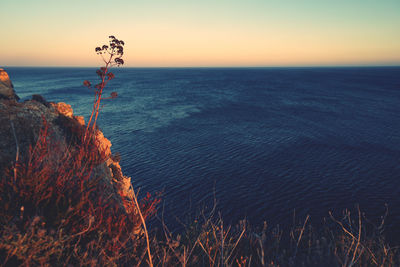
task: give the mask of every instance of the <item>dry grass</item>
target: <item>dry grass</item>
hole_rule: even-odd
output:
[[[378,225],[371,224],[363,215],[357,206],[354,217],[348,210],[343,212],[342,216],[339,220],[331,214],[324,227],[316,229],[312,228],[310,216],[306,216],[303,220],[292,226],[290,230],[282,230],[279,225],[270,229],[266,222],[261,229],[252,228],[246,220],[241,221],[235,227],[224,224],[221,214],[215,215],[215,207],[208,213],[202,212],[183,226],[185,230],[175,234],[170,231],[161,218],[162,228],[158,233],[153,233],[152,247],[154,266],[296,266],[400,266],[400,249],[395,247],[391,248],[385,240],[383,231],[386,214]]]
[[[0,257],[3,265],[14,266],[37,266],[68,265],[113,266],[122,265],[137,261],[136,256],[145,247],[142,228],[144,221],[155,213],[155,205],[159,201],[148,196],[142,200],[131,203],[122,196],[118,196],[112,188],[110,182],[107,183],[97,169],[106,159],[104,151],[100,151],[95,138],[85,138],[84,129],[78,134],[80,142],[70,143],[68,147],[64,147],[52,137],[45,120],[36,143],[30,147],[28,155],[23,159],[18,159],[8,175],[0,180],[0,200],[2,204],[0,210],[1,235],[0,240]]]

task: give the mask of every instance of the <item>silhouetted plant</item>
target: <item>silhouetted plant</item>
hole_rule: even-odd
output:
[[[99,68],[96,72],[99,77],[101,81],[92,88],[91,83],[87,80],[83,81],[84,86],[94,90],[95,97],[92,110],[91,115],[86,128],[85,137],[87,137],[87,134],[90,128],[90,126],[94,132],[98,116],[101,107],[100,105],[102,99],[112,99],[117,97],[117,92],[111,92],[110,97],[103,98],[103,91],[105,87],[109,81],[115,78],[115,75],[111,72],[109,72],[109,69],[114,66],[120,66],[124,64],[122,57],[124,53],[123,49],[125,44],[123,40],[118,40],[115,36],[111,35],[109,38],[109,45],[104,45],[95,48],[95,52],[102,57],[102,59],[105,65]]]

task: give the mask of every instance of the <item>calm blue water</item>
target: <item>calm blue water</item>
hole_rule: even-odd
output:
[[[141,192],[164,191],[165,216],[171,221],[193,208],[212,203],[215,194],[218,205],[227,222],[234,222],[246,216],[254,226],[265,220],[271,224],[291,224],[294,208],[298,217],[310,214],[315,223],[332,211],[338,215],[345,208],[352,209],[357,202],[369,218],[377,218],[384,213],[386,202],[389,208],[388,228],[395,237],[400,235],[400,68],[388,68],[277,68],[255,69],[133,69],[123,68],[115,71],[116,79],[111,82],[108,92],[117,91],[120,97],[107,101],[100,117],[100,126],[113,144],[113,152],[121,152],[124,174],[132,176],[134,186],[141,187]],[[63,101],[71,104],[77,115],[89,115],[93,96],[81,83],[86,79],[96,82],[95,68],[7,68],[19,96],[24,99],[33,94],[42,94],[48,101]]]

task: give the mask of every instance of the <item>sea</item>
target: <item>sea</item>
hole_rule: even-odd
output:
[[[400,245],[400,67],[296,67],[290,68],[114,68],[115,79],[106,86],[105,97],[114,91],[118,93],[117,99],[104,100],[98,123],[107,138],[111,140],[113,153],[120,153],[123,173],[132,178],[132,184],[141,196],[160,193],[162,200],[158,213],[172,229],[178,229],[181,222],[201,211],[210,211],[214,206],[227,224],[235,224],[244,218],[255,227],[266,222],[271,226],[279,225],[283,228],[302,221],[309,214],[311,223],[317,225],[329,219],[329,212],[339,219],[347,208],[357,220],[357,205],[371,222],[378,222],[387,208],[386,229],[389,239]],[[95,84],[99,82],[95,68],[6,67],[21,101],[29,99],[32,94],[40,94],[49,101],[64,102],[72,105],[75,115],[89,117],[93,102],[93,92],[83,86],[83,81],[88,80]]]

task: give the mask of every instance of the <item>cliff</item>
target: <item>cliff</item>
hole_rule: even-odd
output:
[[[154,203],[146,198],[138,204],[131,183],[131,178],[123,175],[118,158],[111,153],[111,143],[99,129],[87,132],[83,116],[75,116],[70,105],[62,102],[58,103],[48,102],[40,95],[33,95],[31,100],[19,102],[7,73],[1,68],[0,115],[0,201],[0,259],[13,259],[15,264],[34,265],[40,263],[39,259],[43,256],[46,262],[56,257],[69,260],[74,264],[91,265],[95,261],[102,265],[114,264],[120,261],[127,261],[132,254],[123,253],[127,247],[138,242],[143,234],[141,216],[145,218],[154,214]]]
[[[85,129],[84,117],[80,116],[75,116],[70,105],[62,102],[58,103],[48,102],[42,97],[38,95],[34,95],[31,100],[20,103],[16,102],[19,98],[15,93],[8,75],[3,69],[0,69],[1,85],[4,90],[0,91],[0,95],[4,96],[0,100],[0,137],[0,174],[5,175],[6,170],[12,167],[16,157],[18,142],[19,154],[20,160],[26,158],[30,147],[34,146],[39,136],[40,129],[43,127],[43,121],[46,121],[52,139],[57,141],[57,145],[60,151],[66,151],[73,141],[75,132],[79,129]],[[99,129],[96,133],[96,144],[99,150],[105,154],[105,161],[94,167],[93,175],[98,175],[107,187],[109,192],[113,192],[114,197],[125,196],[132,202],[132,191],[130,188],[131,178],[124,176],[118,161],[112,156],[111,149],[111,143],[103,134]]]

